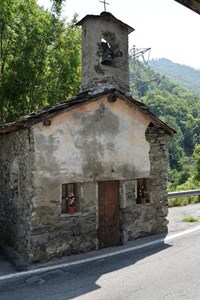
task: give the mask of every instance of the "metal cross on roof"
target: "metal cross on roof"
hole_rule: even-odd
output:
[[[104,11],[106,11],[106,4],[109,5],[109,3],[108,3],[104,0],[103,1],[99,1],[104,4]]]

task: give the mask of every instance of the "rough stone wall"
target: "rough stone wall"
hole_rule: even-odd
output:
[[[33,129],[33,133],[25,130],[2,136],[0,142],[0,169],[1,173],[0,186],[0,239],[12,246],[31,261],[45,261],[57,257],[87,251],[98,248],[97,230],[98,226],[98,180],[120,180],[120,210],[122,241],[124,243],[135,238],[167,231],[167,163],[168,159],[167,148],[167,137],[163,130],[151,127],[146,132],[146,139],[150,145],[150,174],[148,170],[149,162],[144,159],[149,150],[149,146],[143,135],[147,122],[137,115],[132,116],[132,112],[126,110],[122,104],[106,104],[108,100],[104,99],[94,104],[88,105],[78,110],[61,115],[53,120],[53,126],[44,127],[42,123],[37,125]],[[62,213],[62,185],[69,183],[79,183],[79,203],[77,212],[73,214]],[[149,177],[149,188],[150,202],[144,205],[136,204],[137,186],[137,177]],[[138,166],[132,158],[137,152],[137,159]],[[137,151],[134,150],[135,141],[138,141]],[[132,125],[132,118],[136,123]],[[112,114],[109,106],[112,106]],[[123,163],[123,158],[125,163],[125,170]],[[131,129],[135,127],[135,132]]]
[[[125,203],[123,207],[121,203],[121,219],[122,242],[125,243],[128,241],[136,238],[154,234],[167,232],[167,226],[168,222],[166,218],[168,213],[167,200],[167,172],[168,160],[167,141],[167,137],[164,130],[152,127],[149,127],[146,133],[146,138],[150,145],[150,150],[149,154],[151,166],[149,181],[149,193],[150,203],[144,204],[136,204],[136,194],[134,194],[136,184],[135,180],[129,181],[121,189],[120,197],[122,203]],[[132,199],[127,202],[124,202],[123,197],[126,199],[130,199],[130,194],[132,194]]]
[[[0,180],[0,238],[3,242],[13,247],[26,257],[29,245],[31,211],[31,200],[33,195],[32,182],[32,171],[34,167],[34,156],[32,140],[32,136],[28,129],[17,132],[8,134],[1,136],[0,143],[0,171],[1,175]]]
[[[150,149],[149,156],[151,165],[150,174],[150,193],[153,203],[155,207],[167,206],[168,202],[167,201],[167,196],[168,192],[167,191],[168,169],[168,144],[167,142],[168,136],[165,134],[164,129],[152,127],[149,127],[146,133],[146,138],[150,145]]]
[[[64,181],[65,175],[53,173],[50,181],[46,177],[46,186],[36,189],[37,196],[33,200],[33,205],[31,229],[31,251],[29,256],[29,260],[34,261],[44,261],[49,260],[55,257],[59,257],[63,255],[68,255],[88,251],[97,248],[96,223],[97,225],[97,187],[96,183],[81,183],[79,194],[80,195],[78,211],[75,214],[61,213],[61,185],[60,183]],[[46,191],[46,197],[41,193]],[[40,198],[40,202],[36,200]],[[47,187],[50,190],[47,192]]]

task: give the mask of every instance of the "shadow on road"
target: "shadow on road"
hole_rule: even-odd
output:
[[[162,243],[161,243],[146,247],[121,254],[119,254],[90,262],[82,263],[78,265],[65,267],[66,268],[60,268],[56,270],[30,276],[19,279],[12,280],[4,284],[0,283],[0,299],[10,299],[21,300],[25,299],[34,300],[46,299],[51,300],[64,300],[71,299],[88,294],[102,288],[97,282],[100,278],[105,275],[125,268],[133,265],[142,260],[152,255],[154,255],[171,247],[169,244]],[[162,235],[162,239],[166,236]]]
[[[156,245],[138,250],[136,250],[126,253],[114,256],[114,257],[107,258],[83,265],[80,273],[80,269],[78,266],[73,268],[68,269],[70,276],[73,274],[72,278],[67,277],[67,286],[70,285],[70,289],[66,288],[66,293],[67,299],[72,299],[85,294],[89,293],[93,291],[102,288],[96,283],[100,277],[106,274],[114,272],[125,268],[133,265],[149,256],[154,255],[161,251],[163,251],[172,246],[164,243],[161,243]],[[78,278],[78,282],[74,283],[74,278]]]

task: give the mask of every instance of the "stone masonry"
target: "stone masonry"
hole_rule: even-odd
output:
[[[134,151],[124,157],[125,169],[122,168],[123,156],[117,157],[120,146],[124,152],[123,144],[130,141],[130,133],[125,134],[125,125],[127,121],[128,111],[123,119],[123,130],[118,130],[120,137],[117,145],[111,145],[111,139],[106,136],[113,135],[111,123],[106,124],[108,111],[101,112],[101,118],[96,118],[97,126],[93,120],[93,127],[90,136],[99,136],[98,145],[87,159],[87,149],[92,148],[92,143],[85,145],[85,150],[83,164],[83,169],[75,172],[76,168],[80,168],[80,160],[70,160],[70,151],[73,158],[75,151],[68,147],[71,137],[63,129],[68,128],[79,148],[81,142],[80,138],[76,140],[69,122],[66,128],[65,123],[61,127],[61,121],[66,119],[65,115],[57,118],[59,127],[45,128],[41,123],[33,129],[29,128],[6,134],[1,136],[0,148],[1,168],[0,193],[0,223],[1,227],[0,240],[13,247],[28,260],[33,262],[49,260],[53,258],[91,250],[99,247],[97,238],[98,220],[98,181],[107,179],[120,180],[120,224],[121,242],[125,243],[129,240],[156,233],[167,232],[167,161],[168,157],[167,150],[167,135],[163,128],[149,127],[146,131],[146,141],[141,144],[144,150],[144,145],[149,152],[150,168],[150,176],[145,176],[147,172],[145,167],[139,171],[149,180],[149,204],[136,204],[138,170],[132,171]],[[78,209],[76,213],[71,215],[63,211],[62,196],[62,185],[71,182],[78,183],[79,189]],[[116,161],[104,158],[104,166],[97,170],[93,167],[98,158],[98,149],[102,149],[100,159],[105,155],[114,155]],[[115,103],[115,124],[119,125],[122,116],[116,114],[123,107],[122,102],[118,102],[119,110]],[[87,138],[88,131],[81,131],[82,138],[84,142]],[[108,139],[112,152],[108,152],[108,148],[103,141]],[[129,168],[125,167],[129,158],[130,160]],[[84,168],[86,161],[92,165]],[[127,128],[134,128],[134,126],[127,123]],[[92,116],[87,105],[87,113]],[[88,159],[94,156],[94,162]],[[62,144],[65,138],[67,143]],[[83,124],[82,119],[78,121]],[[92,108],[97,107],[92,104]],[[85,118],[88,123],[89,118]],[[140,159],[142,164],[142,155]]]
[[[32,177],[32,173],[34,166],[34,151],[31,133],[28,129],[1,136],[0,143],[0,164],[1,168],[0,187],[0,239],[6,243],[13,247],[23,255],[26,255],[29,245],[32,201],[33,194]]]
[[[93,178],[85,182],[78,176],[74,174],[67,174],[61,170],[36,170],[36,147],[32,131],[27,129],[1,136],[1,145],[0,149],[1,165],[0,198],[0,222],[1,228],[0,237],[2,241],[13,247],[30,261],[45,261],[53,258],[87,251],[98,248],[97,230],[98,226],[98,181]],[[129,240],[156,233],[167,232],[167,169],[167,136],[162,128],[149,127],[146,132],[146,139],[150,145],[150,150],[149,154],[150,162],[149,193],[150,204],[136,204],[136,191],[137,179],[120,179],[120,211],[121,233],[121,242],[125,243]],[[79,193],[78,210],[73,216],[62,212],[61,206],[62,196],[62,184],[66,182],[79,182]]]
[[[29,260],[34,261],[42,261],[49,260],[56,257],[84,252],[97,248],[96,223],[96,183],[82,183],[80,186],[80,195],[78,211],[74,214],[61,213],[60,204],[60,198],[57,202],[51,200],[46,203],[41,204],[41,206],[35,206],[33,205],[30,242],[31,246],[31,252],[29,252]]]
[[[149,193],[150,203],[144,204],[146,205],[136,203],[136,198],[132,195],[132,202],[123,209],[121,210],[122,238],[122,243],[126,243],[128,241],[136,238],[154,234],[167,232],[167,226],[168,222],[166,218],[168,213],[167,200],[167,172],[166,172],[168,164],[167,135],[165,134],[163,129],[152,127],[148,127],[146,134],[146,138],[150,144],[150,153],[149,153],[151,165],[149,183]],[[126,186],[126,194],[125,198],[129,198],[130,193],[134,190],[135,184],[135,180],[134,180],[127,185]]]

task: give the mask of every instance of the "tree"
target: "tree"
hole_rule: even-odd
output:
[[[193,155],[195,163],[194,174],[194,179],[199,182],[200,182],[200,144],[197,144],[195,147],[194,153]]]
[[[0,122],[12,121],[21,116],[41,108],[46,105],[55,103],[70,97],[79,91],[80,81],[81,41],[81,36],[80,29],[75,27],[76,17],[70,22],[66,24],[52,13],[40,9],[35,0],[26,1],[22,0],[1,1],[0,5],[0,107]],[[52,1],[58,13],[61,5],[64,1]]]
[[[53,1],[52,7],[52,11],[53,11],[59,16],[61,12],[63,3],[67,0],[51,0],[52,3]]]

